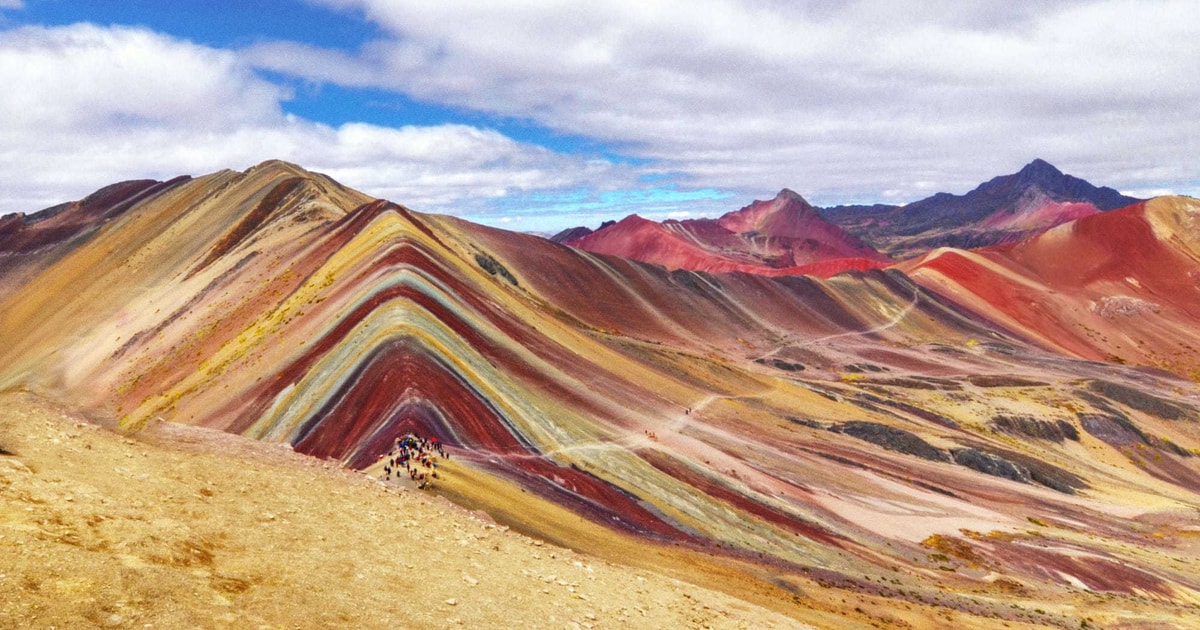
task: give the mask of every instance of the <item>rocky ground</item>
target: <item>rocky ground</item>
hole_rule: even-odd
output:
[[[521,535],[431,494],[383,485],[371,478],[289,450],[211,430],[159,423],[134,436],[124,436],[27,393],[0,393],[0,628],[131,628],[226,627],[234,628],[383,627],[668,628],[789,628],[806,626],[787,615],[641,568],[631,568],[557,547]]]

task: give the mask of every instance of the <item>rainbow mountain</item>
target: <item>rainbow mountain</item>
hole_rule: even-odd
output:
[[[0,218],[0,387],[32,389],[131,431],[160,420],[209,427],[275,442],[375,474],[393,439],[409,431],[438,436],[452,452],[436,491],[526,532],[571,547],[669,571],[781,609],[817,626],[925,625],[947,610],[981,628],[1015,622],[1062,627],[1150,620],[1187,625],[1200,621],[1196,512],[1200,507],[1200,392],[1195,385],[1199,262],[1194,226],[1200,201],[1165,197],[1070,222],[1023,242],[970,251],[941,249],[901,264],[820,277],[682,271],[589,252],[371,198],[297,166],[271,160],[245,171],[118,184],[39,214]]]

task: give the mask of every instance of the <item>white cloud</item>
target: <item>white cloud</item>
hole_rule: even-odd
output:
[[[0,91],[0,106],[6,127],[55,129],[112,125],[186,124],[191,127],[221,128],[233,124],[261,122],[280,117],[279,101],[284,95],[278,87],[259,79],[230,52],[175,42],[141,29],[105,28],[84,24],[55,29],[27,27],[0,34],[0,83],[19,88]]]
[[[575,203],[595,215],[617,204],[594,191],[667,185],[734,193],[679,201],[671,211],[717,212],[790,186],[818,204],[870,201],[908,202],[940,190],[958,193],[1040,156],[1075,175],[1124,190],[1198,193],[1193,147],[1200,145],[1200,46],[1192,1],[1081,0],[1038,4],[964,0],[918,2],[739,0],[456,1],[386,0],[308,0],[363,15],[378,25],[380,37],[355,51],[326,50],[295,41],[264,42],[239,51],[209,48],[142,29],[83,25],[0,30],[0,212],[36,210],[120,179],[203,173],[281,157],[324,172],[362,190],[422,209],[534,221]],[[470,125],[389,128],[353,122],[335,128],[284,114],[289,89],[267,79],[266,69],[321,83],[394,90],[416,100],[530,121],[552,130],[605,142],[629,156],[653,160],[644,168],[557,153]],[[527,191],[587,192],[585,201],[511,203]]]
[[[336,128],[283,114],[280,105],[287,91],[257,76],[234,52],[201,46],[141,29],[82,25],[54,28],[27,27],[0,33],[0,143],[0,214],[16,211],[28,212],[84,195],[103,185],[130,178],[168,178],[182,173],[203,174],[224,168],[244,168],[270,158],[286,159],[329,174],[358,189],[420,209],[448,211],[521,191],[582,185],[584,181],[605,181],[613,165],[561,155],[537,146],[517,142],[497,132],[464,125],[390,128],[352,122]]]
[[[294,45],[266,45],[246,52],[260,66],[324,81],[397,90],[417,98],[535,121],[552,129],[619,144],[634,155],[661,160],[662,169],[686,173],[695,185],[765,193],[786,185],[822,201],[881,198],[886,190],[906,197],[925,193],[905,182],[929,179],[940,190],[960,192],[995,174],[1010,172],[1034,157],[1044,157],[1068,172],[1117,187],[1196,190],[1193,149],[1200,140],[1200,47],[1193,45],[1200,33],[1192,0],[1102,0],[1031,4],[975,0],[927,2],[765,2],[745,0],[598,0],[589,4],[538,0],[498,3],[475,0],[313,0],[327,6],[360,12],[389,34],[352,55]],[[1157,180],[1139,179],[1145,165],[1163,166]]]

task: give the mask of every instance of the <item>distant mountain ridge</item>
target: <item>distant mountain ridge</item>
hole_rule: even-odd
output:
[[[771,200],[757,201],[715,219],[667,220],[660,223],[634,215],[592,232],[575,228],[560,233],[565,244],[594,253],[612,255],[663,265],[669,269],[716,272],[738,271],[763,275],[809,274],[826,276],[850,269],[881,268],[889,259],[840,227],[828,222],[801,195],[785,188]]]
[[[1132,205],[1143,200],[1123,195],[1112,188],[1095,186],[1085,180],[1064,173],[1041,158],[1032,161],[1016,173],[995,177],[963,195],[940,193],[904,206],[841,207],[821,210],[822,216],[895,258],[908,258],[943,246],[972,248],[1018,241],[1062,224],[1088,215]]]
[[[1073,201],[1090,203],[1102,212],[1130,205],[1141,200],[1122,195],[1112,188],[1097,187],[1084,180],[1066,174],[1042,159],[1035,159],[1016,173],[996,177],[961,196],[942,193],[902,207],[898,213],[908,226],[906,232],[911,234],[950,223],[981,222],[999,212],[1012,212],[1029,200],[1036,189],[1052,201]]]
[[[1013,174],[994,177],[962,195],[941,192],[907,205],[851,205],[823,208],[812,207],[801,196],[786,188],[771,202],[757,202],[719,218],[661,222],[671,232],[688,234],[689,246],[650,243],[650,228],[636,237],[640,244],[621,245],[619,236],[630,236],[628,228],[604,233],[614,222],[606,222],[594,231],[586,227],[573,227],[559,233],[550,239],[598,253],[620,255],[673,268],[712,271],[740,271],[775,274],[789,265],[769,256],[749,256],[730,249],[730,243],[703,222],[711,222],[736,234],[753,234],[753,238],[782,237],[811,241],[797,264],[821,262],[833,269],[831,261],[842,256],[867,261],[911,258],[940,247],[975,248],[1020,241],[1075,219],[1128,206],[1143,201],[1064,173],[1040,157]],[[771,203],[789,208],[780,215],[789,217],[759,224],[745,217],[762,215]],[[714,259],[694,251],[697,245],[701,249],[717,249]],[[747,243],[743,249],[759,251]],[[660,238],[673,238],[665,232]]]
[[[554,242],[561,243],[578,239],[593,233],[594,230],[585,226],[574,226],[576,227],[567,228],[556,233],[548,239]],[[606,222],[611,224],[616,222]]]

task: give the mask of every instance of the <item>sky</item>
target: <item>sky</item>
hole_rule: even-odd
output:
[[[911,202],[938,192],[964,193],[994,176],[1013,172],[1038,157],[1070,174],[1137,196],[1200,193],[1200,21],[1195,0],[1126,1],[836,0],[437,0],[0,0],[0,214],[37,211],[120,180],[198,175],[279,158],[327,174],[350,187],[426,212],[446,213],[509,229],[546,232],[636,214],[656,219],[715,216],[790,187],[816,205]]]

